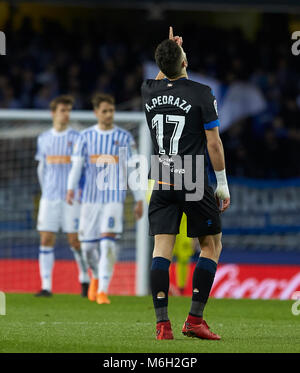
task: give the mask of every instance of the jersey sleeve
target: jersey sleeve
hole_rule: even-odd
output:
[[[35,160],[40,161],[44,160],[45,159],[45,155],[43,149],[43,145],[42,136],[40,136],[42,135],[38,136],[37,141],[37,150],[35,156]]]
[[[87,146],[85,136],[82,134],[80,134],[74,146],[72,156],[72,160],[76,159],[77,158],[81,158],[86,159],[87,157]]]
[[[207,89],[202,97],[202,100],[200,106],[201,106],[202,118],[205,131],[206,130],[212,129],[212,128],[221,126],[218,117],[217,106],[217,102],[215,97],[212,91],[208,86]]]

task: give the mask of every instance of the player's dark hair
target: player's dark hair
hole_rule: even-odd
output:
[[[92,98],[92,102],[94,109],[98,109],[99,105],[103,102],[106,102],[112,105],[116,104],[115,103],[115,101],[114,97],[108,94],[100,93],[95,93]]]
[[[51,101],[49,106],[50,106],[51,111],[55,111],[58,105],[58,104],[62,104],[69,105],[73,106],[74,102],[74,98],[70,95],[62,95],[57,97]]]
[[[182,56],[182,51],[178,44],[172,40],[166,39],[157,46],[155,53],[155,59],[158,66],[163,73],[169,78],[175,78],[179,75],[181,70]]]

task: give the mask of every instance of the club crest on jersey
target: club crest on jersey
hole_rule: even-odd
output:
[[[74,144],[73,143],[72,141],[68,141],[67,146],[70,147]]]
[[[217,102],[215,99],[214,102],[214,106],[217,116],[218,114],[217,106]]]

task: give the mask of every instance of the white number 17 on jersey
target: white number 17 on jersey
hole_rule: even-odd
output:
[[[174,130],[170,140],[170,146],[169,155],[176,155],[178,152],[178,148],[179,140],[181,136],[185,123],[185,117],[178,115],[165,115],[166,119],[165,124],[174,124]],[[159,154],[166,154],[165,150],[163,147],[163,140],[164,134],[163,136],[164,122],[164,114],[156,114],[152,120],[152,129],[156,126],[156,137],[159,148]]]

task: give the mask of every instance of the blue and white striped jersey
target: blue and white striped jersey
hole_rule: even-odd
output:
[[[35,159],[44,163],[42,181],[42,198],[49,200],[65,200],[66,196],[68,175],[71,168],[71,158],[74,146],[79,136],[79,132],[69,128],[65,131],[59,132],[53,128],[38,136],[37,143],[37,151],[35,157]]]
[[[97,203],[120,202],[124,202],[126,197],[127,181],[127,161],[136,151],[136,146],[132,135],[127,131],[115,125],[111,130],[100,130],[97,124],[82,131],[75,146],[72,159],[76,157],[80,157],[84,159],[84,167],[85,181],[83,189],[82,198],[82,203]]]

